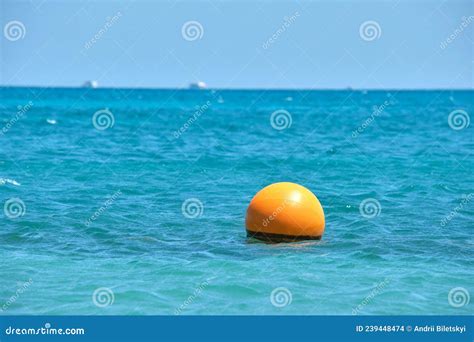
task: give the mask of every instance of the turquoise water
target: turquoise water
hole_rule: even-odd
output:
[[[473,271],[474,167],[473,158],[473,124],[466,126],[459,117],[449,125],[448,115],[457,109],[474,114],[473,91],[226,91],[0,88],[0,117],[3,129],[0,133],[0,220],[0,306],[5,314],[473,314]],[[281,244],[266,244],[246,239],[244,224],[245,210],[253,195],[265,185],[281,181],[300,182],[319,197],[326,214],[326,231],[322,241]],[[272,127],[271,114],[278,111]]]

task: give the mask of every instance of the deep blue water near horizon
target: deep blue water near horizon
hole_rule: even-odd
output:
[[[473,299],[461,306],[449,302],[448,293],[458,287],[474,295],[473,270],[473,155],[473,124],[458,130],[449,127],[448,115],[457,109],[474,114],[474,91],[289,91],[81,89],[0,88],[0,189],[1,219],[0,240],[0,314],[430,314],[473,314]],[[317,195],[326,212],[326,231],[322,241],[279,244],[267,244],[246,239],[244,224],[246,207],[255,193],[266,185],[286,180],[304,185]],[[113,115],[114,125],[102,131],[93,126],[93,114],[106,108]],[[113,291],[113,303],[102,308],[93,302],[93,291],[104,287]],[[270,299],[275,288],[285,288],[291,297],[284,306],[273,305]],[[360,214],[360,204],[369,198],[380,204],[374,217]],[[19,217],[3,208],[10,199],[20,199],[24,206]],[[189,199],[203,204],[200,212],[183,215],[182,204]],[[271,123],[271,114],[282,109],[290,122]]]

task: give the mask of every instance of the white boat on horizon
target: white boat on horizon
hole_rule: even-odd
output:
[[[98,88],[99,84],[98,85],[98,81],[94,80],[89,80],[91,81],[86,81],[83,85],[84,88]]]
[[[190,89],[206,89],[207,87],[206,83],[201,81],[200,81],[196,83],[190,83],[189,88]]]

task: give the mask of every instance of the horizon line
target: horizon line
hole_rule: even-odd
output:
[[[187,87],[149,87],[105,86],[92,87],[59,85],[55,86],[39,85],[8,85],[0,84],[0,88],[34,88],[43,89],[47,88],[56,89],[79,89],[102,90],[111,90],[115,89],[132,90],[178,90],[201,91],[219,90],[220,91],[256,91],[260,90],[275,91],[474,91],[474,88],[436,88],[438,87],[430,88],[355,88],[348,86],[349,87],[333,88],[258,88],[260,87],[252,88],[240,87],[232,88],[209,87],[198,89]]]

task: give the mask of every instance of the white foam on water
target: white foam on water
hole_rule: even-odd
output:
[[[4,178],[0,178],[0,185],[11,184],[11,185],[20,186],[21,184],[16,181],[12,179]]]

